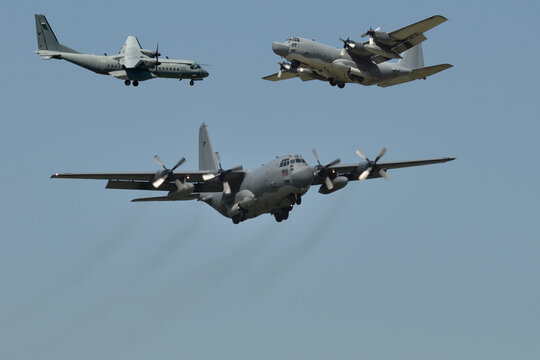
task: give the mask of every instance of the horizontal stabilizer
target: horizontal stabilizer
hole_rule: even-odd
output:
[[[137,198],[130,201],[132,202],[144,202],[163,201],[172,201],[171,199],[166,196],[161,196],[163,197],[155,197]]]
[[[447,69],[452,67],[454,65],[448,64],[440,64],[438,65],[430,66],[412,70],[412,72],[414,79],[424,79],[428,76],[430,76]]]
[[[281,76],[278,76],[279,73],[277,73],[263,77],[262,79],[272,81],[277,81],[284,80],[292,78],[297,77],[297,75],[290,72],[282,72]]]
[[[454,65],[448,64],[438,64],[440,65],[430,66],[412,70],[409,74],[399,77],[393,78],[377,83],[377,86],[382,87],[387,87],[404,83],[420,79],[426,79],[426,77],[437,73],[452,67]]]

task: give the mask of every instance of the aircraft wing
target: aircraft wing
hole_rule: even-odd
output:
[[[395,162],[377,163],[377,168],[387,170],[410,167],[442,163],[455,160],[455,158],[445,157],[446,158],[425,159],[421,160],[403,161]],[[358,177],[365,168],[366,163],[352,164],[342,164],[329,167],[330,171],[334,171],[339,176],[346,176],[350,181],[359,180]],[[312,185],[320,185],[324,183],[324,178],[320,177],[315,177]],[[378,171],[372,171],[368,178],[369,179],[382,177],[378,173]]]
[[[194,183],[194,189],[193,194],[197,194],[212,192],[223,192],[223,187],[222,182],[215,176],[209,180],[204,180],[204,177],[211,175],[219,175],[219,172],[207,171],[197,171],[174,172],[168,176],[167,180],[156,189],[152,184],[157,172],[141,172],[119,173],[55,173],[50,178],[88,179],[95,180],[108,180],[106,188],[113,189],[141,190],[164,191],[176,191],[177,187],[175,181]],[[225,177],[232,188],[241,182],[245,175],[244,170],[227,171]],[[174,199],[177,200],[185,200],[198,198],[198,195],[195,197],[191,197],[184,199]]]
[[[380,45],[387,49],[390,53],[399,54],[428,39],[422,34],[448,20],[446,18],[440,15],[435,15],[392,32],[388,33],[389,39],[380,40]],[[354,55],[367,57],[371,57],[371,60],[377,64],[390,60],[391,58],[381,54],[372,56],[372,54],[366,53],[364,50],[364,53],[357,54],[351,53]],[[368,42],[364,42],[364,46],[370,43]]]
[[[425,32],[439,25],[447,20],[446,18],[440,15],[435,15],[415,23],[389,33],[392,38],[403,41],[408,39],[416,34],[420,34]]]

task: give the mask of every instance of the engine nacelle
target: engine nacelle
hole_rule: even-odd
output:
[[[176,179],[175,184],[177,188],[176,190],[170,192],[168,196],[169,198],[179,200],[187,198],[193,193],[194,189],[194,185],[193,183],[189,183],[187,182],[183,183]]]
[[[327,188],[325,183],[323,183],[319,189],[319,193],[324,194],[329,194],[341,189],[345,187],[348,183],[348,178],[344,176],[339,176],[334,179],[331,180],[334,187],[330,190]]]
[[[385,32],[377,30],[376,29],[373,33],[373,37],[376,42],[379,41],[384,43],[385,41],[389,41],[391,40],[389,34]]]
[[[249,209],[257,200],[255,196],[251,191],[247,190],[240,190],[235,196],[235,203],[231,208],[229,213],[230,217],[235,217],[243,212],[247,212]]]
[[[381,47],[375,43],[373,44],[365,44],[364,49],[373,54],[378,55],[389,58],[396,59],[400,59],[401,57],[400,55],[395,53],[391,51],[388,51]]]
[[[361,83],[365,80],[366,76],[366,74],[357,68],[350,67],[348,71],[348,75],[351,80],[355,80]]]
[[[154,50],[143,49],[139,50],[145,55],[151,57],[156,57],[156,51]],[[159,53],[157,53],[157,56],[161,56],[161,54]]]

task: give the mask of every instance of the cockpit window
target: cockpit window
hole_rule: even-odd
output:
[[[295,42],[300,42],[300,39],[297,37],[291,36],[287,38],[286,43]]]

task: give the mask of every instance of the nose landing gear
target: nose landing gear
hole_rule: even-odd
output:
[[[189,84],[191,85],[189,86],[193,86],[194,84],[194,80],[191,80]]]

